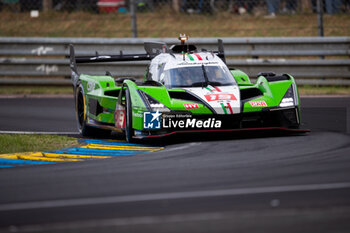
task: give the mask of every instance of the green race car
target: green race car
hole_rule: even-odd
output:
[[[146,138],[159,137],[178,133],[231,131],[265,129],[277,129],[293,131],[306,131],[299,128],[300,124],[300,104],[297,86],[293,77],[289,74],[277,75],[273,73],[259,73],[255,83],[251,83],[249,76],[240,70],[229,69],[226,64],[222,40],[218,40],[218,51],[198,51],[194,45],[186,44],[187,36],[180,36],[181,44],[169,47],[163,43],[145,43],[146,54],[95,55],[95,56],[75,57],[73,44],[70,48],[70,67],[72,71],[77,121],[80,133],[84,136],[91,136],[112,131],[124,132],[127,142],[137,138]],[[116,79],[110,74],[94,76],[78,73],[77,64],[82,63],[135,61],[149,60],[150,64],[145,73],[143,82],[136,82],[131,78],[120,78]]]

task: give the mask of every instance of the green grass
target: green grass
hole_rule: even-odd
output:
[[[71,147],[78,144],[76,139],[71,137],[51,135],[26,135],[0,134],[0,154],[20,152],[33,152],[47,150],[54,150],[63,148],[67,147]]]

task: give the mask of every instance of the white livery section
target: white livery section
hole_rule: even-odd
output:
[[[240,113],[240,97],[239,88],[236,86],[226,86],[214,87],[210,85],[204,88],[200,87],[194,88],[184,88],[189,92],[199,97],[211,107],[212,107],[217,114],[235,114]]]
[[[240,92],[237,83],[224,62],[217,56],[213,53],[209,52],[199,52],[201,53],[176,54],[162,53],[153,59],[149,69],[149,78],[162,83],[168,88],[179,88],[184,89],[200,99],[208,105],[213,110],[218,114],[235,114],[240,113]]]

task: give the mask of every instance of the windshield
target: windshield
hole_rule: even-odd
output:
[[[196,87],[212,85],[218,86],[235,85],[236,83],[233,77],[227,67],[217,66],[207,66],[201,65],[203,66],[185,67],[175,68],[164,71],[164,72],[161,78],[164,85],[170,88],[175,87]]]

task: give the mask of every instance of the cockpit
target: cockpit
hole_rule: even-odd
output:
[[[167,88],[186,87],[205,87],[209,85],[216,86],[223,86],[236,85],[236,81],[234,79],[232,75],[226,66],[212,65],[205,65],[203,64],[198,66],[188,66],[172,68],[164,71],[160,74],[160,80]]]

